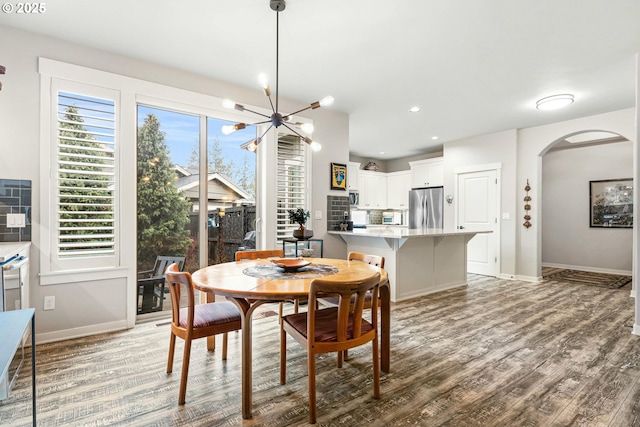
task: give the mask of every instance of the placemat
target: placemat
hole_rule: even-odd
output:
[[[335,267],[329,265],[319,264],[311,264],[300,269],[294,272],[285,272],[284,269],[273,264],[269,263],[264,265],[250,267],[243,270],[243,274],[254,277],[260,278],[289,279],[302,279],[317,278],[337,273],[339,270]]]

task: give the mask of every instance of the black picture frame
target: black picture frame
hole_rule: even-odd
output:
[[[616,179],[590,181],[590,228],[633,228],[633,179],[629,178]]]
[[[335,163],[332,162],[330,165],[331,170],[330,171],[331,190],[340,190],[347,191],[347,164]]]

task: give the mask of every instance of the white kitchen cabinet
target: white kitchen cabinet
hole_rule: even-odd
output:
[[[387,209],[387,174],[379,172],[373,172],[360,170],[359,175],[359,209]]]
[[[401,210],[408,209],[409,205],[409,192],[412,187],[412,174],[410,170],[405,171],[393,172],[387,174],[387,209],[396,209]]]
[[[444,185],[444,166],[442,157],[434,158],[410,162],[409,163],[412,174],[412,188],[435,187]]]
[[[347,184],[348,190],[359,190],[359,181],[360,163],[354,162],[348,162],[347,167]]]

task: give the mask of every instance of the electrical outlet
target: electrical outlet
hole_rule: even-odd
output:
[[[55,308],[55,296],[45,296],[44,299],[44,305],[43,310],[54,310]]]

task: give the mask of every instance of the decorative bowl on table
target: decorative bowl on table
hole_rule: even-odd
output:
[[[292,272],[296,271],[301,268],[311,264],[311,262],[300,258],[281,258],[277,259],[270,260],[273,264],[285,270],[285,272]]]
[[[309,249],[303,248],[305,249],[300,249],[300,253],[302,257],[310,257],[313,255],[314,251],[313,249]]]

